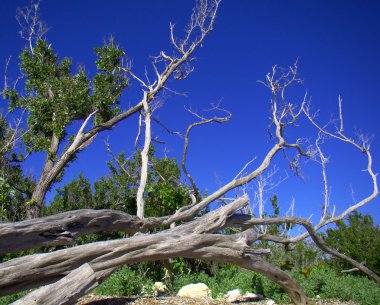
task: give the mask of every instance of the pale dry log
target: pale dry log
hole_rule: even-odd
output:
[[[47,246],[66,245],[74,243],[76,238],[83,235],[104,231],[119,231],[131,234],[138,232],[140,230],[141,220],[134,216],[119,211],[107,210],[77,210],[35,219],[12,223],[0,223],[0,254],[26,250],[38,247]]]
[[[265,261],[261,256],[269,253],[261,249],[253,249],[249,247],[257,238],[257,233],[252,229],[239,234],[231,235],[207,234],[218,230],[224,226],[228,218],[237,210],[241,209],[248,201],[248,197],[244,196],[231,204],[209,213],[189,223],[155,234],[142,234],[126,239],[99,242],[57,251],[50,253],[38,254],[17,258],[0,264],[0,295],[4,295],[53,282],[69,273],[87,262],[95,272],[97,279],[101,281],[115,269],[127,263],[131,264],[143,261],[153,261],[181,257],[212,260],[218,262],[226,262],[240,265],[245,268],[259,272],[281,285],[296,304],[306,304],[306,297],[300,285],[285,273]]]
[[[12,305],[29,305],[52,304],[57,304],[64,305],[75,304],[78,299],[88,293],[93,289],[98,286],[98,283],[94,272],[89,264],[85,263],[85,264],[71,272],[60,280],[50,285],[44,286],[37,290],[30,293],[24,297],[11,304]]]
[[[139,218],[120,211],[108,210],[83,210],[71,211],[45,217],[13,223],[9,222],[0,223],[0,254],[10,253],[45,246],[69,245],[74,244],[77,237],[98,232],[123,232],[131,235],[140,231],[158,227],[165,225],[164,221],[166,217],[151,218],[140,220]],[[249,201],[247,196],[243,196],[235,202],[236,205],[245,204]],[[232,210],[234,211],[234,205],[231,205]]]
[[[77,237],[98,232],[123,232],[131,235],[137,232],[166,225],[165,221],[170,217],[147,218],[141,221],[139,218],[120,211],[108,210],[93,210],[86,209],[82,210],[71,211],[45,217],[17,222],[6,222],[0,223],[0,254],[10,253],[39,247],[48,246],[67,245],[74,244]],[[240,199],[243,203],[248,201],[248,197],[244,196]],[[181,213],[177,213],[177,217],[181,218]],[[184,212],[188,218],[188,212]]]
[[[60,277],[83,264],[108,253],[111,255],[115,251],[117,257],[123,251],[132,253],[131,257],[136,256],[135,249],[137,249],[137,256],[142,252],[150,253],[148,250],[150,246],[154,247],[161,242],[172,239],[176,240],[179,237],[193,233],[210,233],[215,231],[224,226],[226,221],[235,211],[240,209],[248,203],[248,196],[243,196],[227,206],[220,208],[205,215],[189,223],[184,224],[175,228],[152,235],[140,233],[131,238],[95,243],[48,253],[20,257],[0,264],[0,295],[7,294],[23,290],[32,287],[40,286],[39,281],[45,284],[55,281]],[[110,266],[100,268],[96,271],[113,268],[118,266],[118,264],[110,264]],[[172,247],[175,243],[169,243]],[[30,270],[29,278],[27,270]],[[53,216],[50,221],[54,222]],[[32,224],[32,220],[27,221]],[[54,263],[59,266],[54,267]],[[40,272],[35,272],[35,270],[40,270]],[[72,213],[75,211],[64,214]]]
[[[100,273],[106,269],[115,268],[127,263],[131,264],[143,261],[152,261],[178,257],[213,260],[217,262],[232,263],[237,264],[247,269],[259,272],[283,287],[296,304],[306,304],[306,298],[302,289],[289,275],[270,264],[260,257],[255,257],[251,252],[249,246],[256,239],[256,234],[252,229],[236,235],[200,234],[190,234],[182,235],[168,232],[160,234],[133,237],[129,239],[96,243],[58,251],[52,253],[35,255],[7,262],[0,266],[0,273],[1,277],[0,284],[1,294],[8,294],[16,291],[38,286],[40,280],[49,281],[49,279],[56,280],[58,276],[63,276],[82,263],[88,262],[100,279]]]

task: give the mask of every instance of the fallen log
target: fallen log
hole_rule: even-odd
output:
[[[130,234],[136,233],[140,230],[142,223],[139,218],[119,211],[109,210],[76,210],[40,218],[27,220],[13,223],[8,222],[0,223],[0,254],[8,253],[26,250],[39,247],[48,246],[67,245],[74,244],[77,237],[98,232],[120,231]]]
[[[87,262],[94,271],[98,281],[102,281],[115,269],[125,264],[131,264],[146,261],[152,261],[178,257],[213,260],[217,262],[232,263],[239,265],[247,269],[259,272],[280,285],[288,294],[295,304],[306,304],[307,299],[301,286],[286,273],[265,261],[262,256],[270,253],[262,249],[254,249],[249,246],[257,240],[257,233],[251,229],[235,235],[229,235],[211,234],[224,226],[228,218],[237,210],[241,208],[247,203],[248,199],[245,195],[233,203],[218,209],[190,222],[165,231],[154,234],[141,234],[125,239],[98,242],[48,253],[31,255],[14,259],[0,264],[0,295],[4,295],[56,281]]]
[[[168,220],[174,216],[168,216],[147,218],[142,220],[137,217],[120,211],[110,210],[98,210],[85,209],[61,213],[44,217],[16,222],[6,222],[0,223],[0,255],[3,254],[27,250],[40,247],[73,245],[78,237],[94,233],[103,232],[123,232],[129,235],[132,235],[138,232],[145,232],[150,229],[169,225],[174,222]],[[175,220],[180,220],[189,219],[190,215],[186,209],[181,209],[175,214]],[[245,202],[248,203],[248,196],[243,196]]]
[[[224,225],[227,220],[235,211],[240,209],[246,205],[248,201],[248,196],[243,196],[232,203],[209,213],[193,221],[171,229],[154,234],[144,234],[140,233],[130,238],[93,243],[66,249],[49,253],[44,253],[20,257],[0,264],[0,295],[4,295],[47,284],[55,281],[69,272],[74,269],[85,263],[108,254],[112,255],[115,251],[117,256],[124,253],[129,253],[132,258],[135,254],[133,250],[137,249],[137,256],[142,252],[149,253],[149,249],[157,244],[167,241],[174,240],[193,233],[210,233],[214,232]],[[117,263],[97,270],[108,269],[118,266]],[[34,272],[34,270],[39,270],[39,272]]]
[[[85,264],[74,270],[60,280],[52,284],[43,287],[30,293],[22,298],[11,304],[12,305],[25,305],[54,304],[66,305],[75,304],[78,299],[88,293],[93,289],[98,286],[98,283],[94,272],[88,263]]]

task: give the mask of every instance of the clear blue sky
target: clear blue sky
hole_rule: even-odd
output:
[[[354,137],[355,128],[375,136],[372,143],[375,170],[379,171],[380,149],[380,106],[379,95],[380,73],[380,1],[308,1],[286,0],[256,1],[243,0],[239,1],[226,0],[221,3],[215,29],[196,53],[195,71],[189,78],[180,82],[170,81],[170,89],[188,93],[186,97],[175,96],[169,92],[163,97],[164,105],[156,114],[168,127],[183,132],[192,119],[183,109],[184,104],[200,111],[207,108],[210,102],[223,100],[223,106],[233,113],[232,121],[224,125],[207,126],[192,132],[188,158],[188,168],[201,189],[211,192],[234,177],[249,160],[256,156],[257,160],[253,165],[257,165],[271,144],[266,130],[269,122],[269,92],[256,81],[263,78],[273,65],[288,66],[299,57],[300,74],[305,83],[291,92],[295,101],[306,89],[312,97],[314,109],[320,109],[320,122],[325,122],[336,112],[338,95],[343,96],[346,131]],[[170,52],[169,22],[175,22],[179,37],[189,18],[194,2],[189,0],[183,1],[75,0],[51,1],[42,2],[42,18],[49,26],[48,40],[60,56],[73,58],[74,66],[85,65],[90,74],[94,72],[94,47],[101,45],[104,39],[112,35],[127,52],[136,74],[143,76],[145,67],[150,67],[150,57],[158,54],[161,49]],[[352,204],[351,187],[357,200],[370,192],[370,181],[362,171],[365,167],[365,158],[350,146],[329,141],[325,148],[330,160],[328,170],[331,192],[331,201],[339,211]],[[321,210],[322,192],[321,176],[315,163],[307,163],[304,167],[304,182],[293,176],[280,154],[274,161],[279,167],[278,178],[285,176],[287,171],[289,177],[276,191],[285,212],[293,196],[296,201],[295,214],[307,217],[314,213],[313,220],[317,220]],[[132,119],[115,128],[113,132],[99,135],[91,147],[79,155],[78,161],[67,170],[63,182],[68,182],[82,172],[93,181],[107,173],[104,139],[108,136],[115,152],[123,150],[132,153],[132,145],[136,132],[136,120]],[[4,62],[9,55],[13,55],[11,74],[17,69],[16,59],[24,43],[18,36],[18,26],[14,16],[17,7],[27,5],[29,1],[1,0],[0,5],[1,16],[0,25],[0,71],[4,71]],[[180,157],[182,150],[181,139],[169,137],[156,127],[154,135],[167,142],[166,149],[170,157]],[[138,83],[134,83],[122,98],[123,109],[138,102],[142,90]],[[41,156],[35,155],[29,159],[27,172],[37,176],[41,169]],[[379,222],[380,203],[378,199],[359,211],[372,213]],[[305,137],[315,136],[315,131],[304,123],[297,132]],[[164,146],[157,148],[163,154]]]

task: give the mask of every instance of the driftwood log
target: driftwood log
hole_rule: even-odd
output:
[[[76,210],[40,218],[27,220],[13,223],[0,223],[0,254],[15,252],[46,246],[69,245],[75,243],[75,239],[80,236],[98,232],[111,231],[115,232],[118,231],[132,234],[139,231],[142,223],[140,219],[123,212],[111,210]]]
[[[52,284],[44,286],[38,290],[34,291],[10,305],[22,305],[57,304],[66,305],[75,303],[80,297],[86,294],[99,285],[98,283],[93,270],[87,263],[72,271],[60,280]]]
[[[143,261],[152,261],[178,257],[194,258],[233,263],[250,270],[257,271],[280,285],[288,294],[295,304],[306,304],[307,299],[301,286],[285,272],[267,262],[263,256],[268,255],[270,250],[252,248],[251,245],[258,239],[258,235],[252,228],[238,234],[230,235],[212,234],[225,226],[227,220],[238,210],[245,206],[248,201],[248,196],[243,196],[227,206],[222,207],[199,218],[171,229],[154,234],[145,234],[139,233],[132,237],[124,239],[99,242],[70,248],[48,253],[30,255],[14,259],[0,264],[0,295],[5,295],[31,288],[35,288],[53,283],[66,278],[70,274],[87,263],[93,271],[97,282],[101,282],[115,270],[125,264],[131,264]],[[76,295],[72,300],[77,298],[87,290],[75,291]],[[52,298],[54,293],[50,292]]]

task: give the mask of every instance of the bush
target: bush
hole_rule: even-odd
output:
[[[119,270],[113,273],[107,280],[94,290],[93,292],[101,295],[118,296],[129,296],[140,295],[144,287],[152,287],[153,281],[146,277],[133,270],[128,266],[124,266]]]
[[[346,221],[341,220],[336,223],[336,227],[328,229],[324,236],[326,244],[333,248],[334,248],[359,262],[364,262],[366,266],[376,273],[380,274],[380,258],[379,254],[380,250],[380,227],[374,223],[374,219],[370,214],[363,215],[356,211],[348,216]],[[339,270],[353,268],[350,264],[341,260],[333,258],[330,261],[333,266],[338,268]]]
[[[375,283],[364,277],[351,275],[343,275],[326,266],[322,265],[313,269],[309,276],[306,276],[300,272],[296,271],[290,272],[291,276],[297,279],[300,283],[308,297],[314,298],[318,295],[324,299],[339,299],[343,301],[353,301],[359,305],[367,305],[380,304],[380,290]],[[221,265],[215,276],[210,276],[204,273],[190,274],[183,275],[174,279],[172,283],[167,285],[174,295],[182,286],[193,283],[201,282],[206,284],[211,289],[213,298],[223,296],[227,291],[235,289],[240,289],[243,293],[250,292],[261,294],[268,298],[272,299],[281,304],[290,302],[289,298],[282,288],[269,280],[260,274],[250,271],[244,270],[232,265]]]
[[[357,304],[366,305],[380,304],[380,290],[374,282],[365,277],[352,275],[343,275],[328,267],[322,266],[313,270],[309,278],[298,277],[302,286],[309,297],[314,297],[319,294],[324,299],[335,298],[344,301],[353,301]]]
[[[6,296],[0,297],[0,305],[7,305],[14,302],[19,299],[23,297],[30,292],[32,291],[30,290],[26,290],[28,291],[25,291],[10,295]]]
[[[359,305],[369,305],[380,304],[380,290],[375,283],[364,277],[352,275],[344,275],[324,265],[313,268],[309,276],[306,276],[300,272],[294,271],[289,273],[299,281],[305,292],[308,297],[314,298],[318,295],[323,299],[338,299],[344,301],[353,301]],[[176,294],[182,286],[189,284],[201,282],[207,285],[211,289],[213,298],[222,297],[227,291],[235,289],[240,289],[243,293],[250,292],[261,294],[268,298],[272,299],[281,304],[289,303],[290,299],[283,290],[283,289],[260,274],[251,271],[245,270],[233,265],[222,264],[216,271],[215,275],[211,276],[203,272],[186,274],[177,277],[170,283],[166,283],[171,293]],[[95,289],[95,293],[103,295],[114,296],[128,296],[141,295],[143,291],[149,292],[149,288],[152,287],[154,279],[148,277],[139,271],[138,267],[125,266],[112,274],[105,282]],[[22,297],[30,291],[28,291],[0,298],[0,305],[6,305]]]

